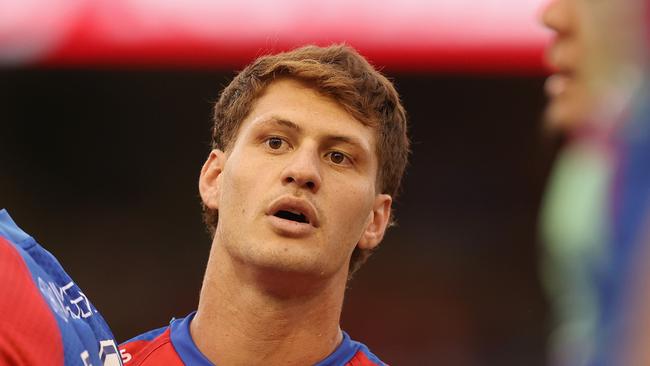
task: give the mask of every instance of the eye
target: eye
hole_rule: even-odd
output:
[[[340,165],[349,165],[351,162],[348,156],[347,156],[343,153],[336,151],[334,151],[327,154],[329,160],[335,164]]]
[[[277,137],[271,137],[266,140],[266,142],[267,146],[272,149],[275,150],[277,150],[281,148],[284,142],[281,138]]]

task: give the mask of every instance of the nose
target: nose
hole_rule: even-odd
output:
[[[570,31],[571,19],[571,10],[569,2],[574,0],[550,0],[543,9],[540,18],[541,23],[550,29],[560,34],[566,33]]]
[[[282,173],[282,178],[283,184],[288,185],[294,184],[301,188],[306,189],[315,194],[319,189],[321,185],[320,160],[318,150],[305,146],[300,149],[296,150],[285,167]]]

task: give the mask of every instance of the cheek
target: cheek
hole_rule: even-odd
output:
[[[350,236],[355,242],[359,239],[365,228],[369,214],[372,210],[373,199],[374,191],[370,185],[364,184],[354,185],[356,184],[349,184],[332,191],[334,197],[331,201],[332,203],[331,212],[337,212],[333,217],[335,223],[333,229],[338,234]]]
[[[245,159],[237,160],[233,159],[230,166],[223,173],[223,177],[221,195],[221,201],[224,209],[238,216],[247,214],[253,211],[252,205],[260,202],[263,198],[261,194],[265,185],[260,183],[263,181],[264,170],[253,166]]]

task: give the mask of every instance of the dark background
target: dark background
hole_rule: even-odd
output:
[[[544,184],[557,144],[543,134],[540,117],[544,102],[541,77],[395,74],[391,72],[410,115],[413,155],[397,210],[399,226],[390,230],[382,246],[350,284],[343,315],[343,328],[392,365],[545,365],[546,338],[549,332],[549,310],[538,277],[537,215]],[[77,70],[0,69],[0,207],[7,208],[16,222],[56,256],[105,316],[119,342],[168,323],[172,316],[181,317],[195,309],[210,243],[201,221],[197,182],[200,167],[207,156],[212,104],[233,74],[207,71]]]

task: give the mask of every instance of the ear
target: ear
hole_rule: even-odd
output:
[[[211,151],[210,155],[204,164],[201,170],[199,180],[199,192],[203,202],[208,208],[214,209],[218,209],[220,190],[220,177],[224,167],[226,159],[225,153],[220,150],[216,149]]]
[[[357,246],[362,249],[374,249],[382,240],[385,232],[390,220],[392,200],[392,196],[385,194],[376,195],[372,211],[369,215],[369,221],[365,230]]]

